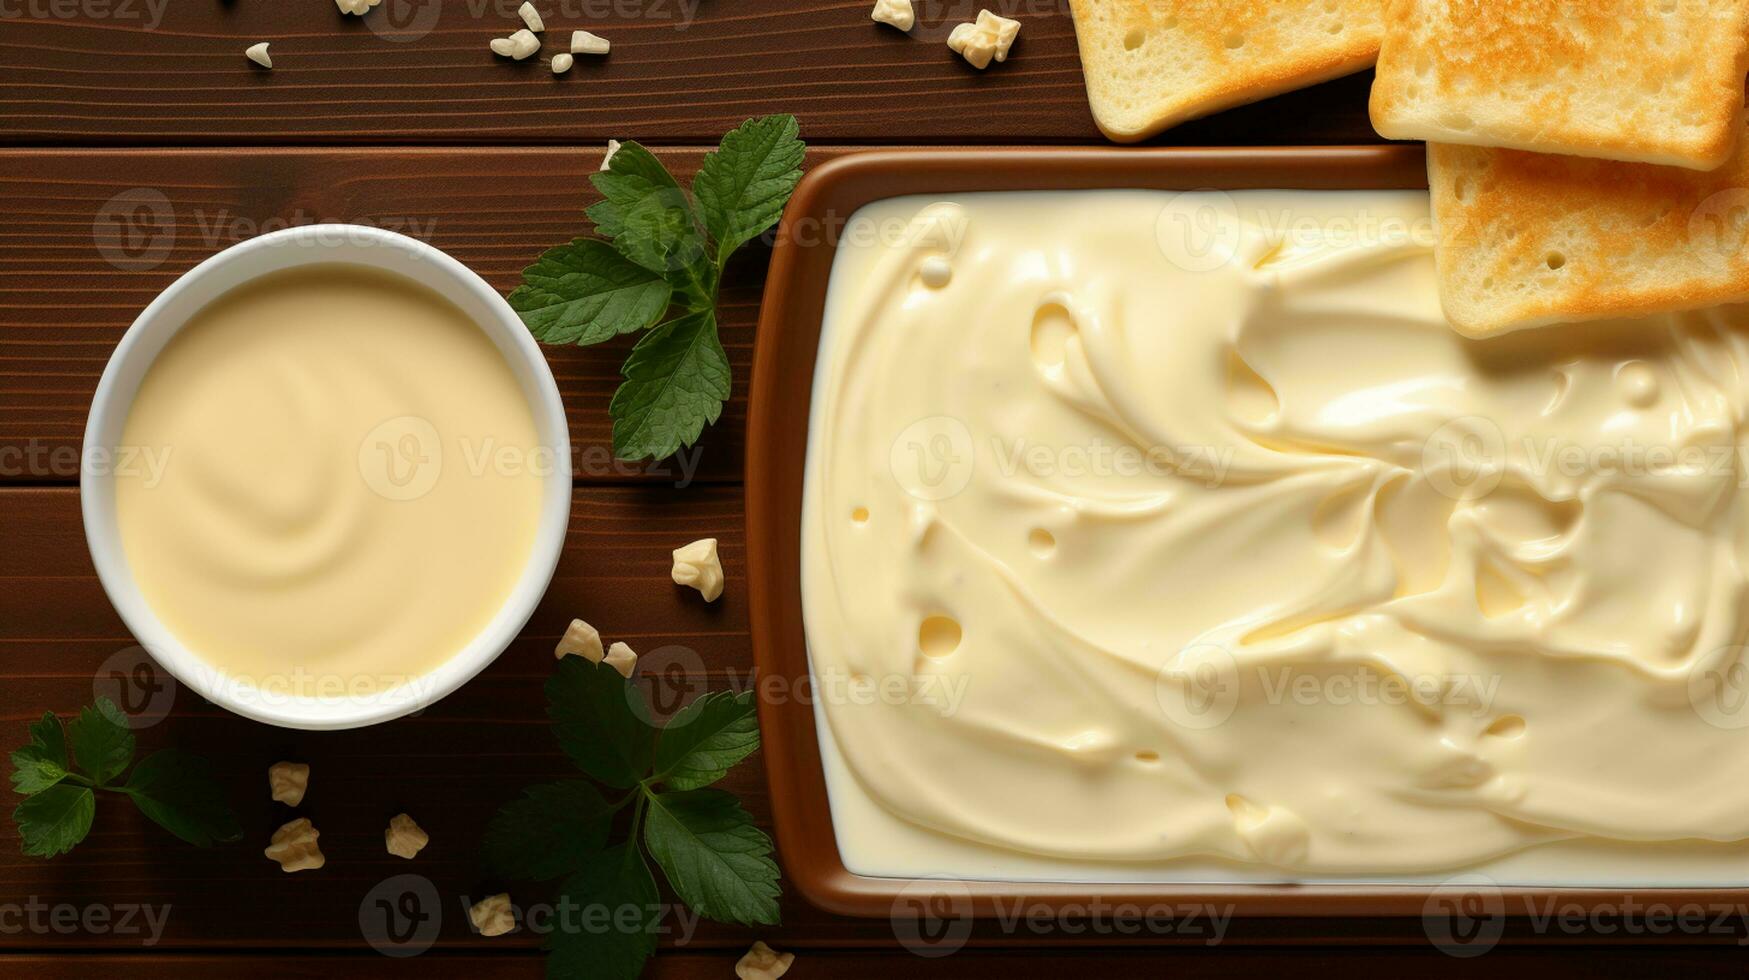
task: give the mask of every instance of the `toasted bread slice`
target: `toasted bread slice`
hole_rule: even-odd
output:
[[[1429,144],[1429,179],[1438,238],[1436,256],[1442,304],[1448,321],[1462,334],[1478,337],[1557,322],[1647,315],[1749,300],[1749,149],[1741,148],[1727,165],[1711,173],[1662,166],[1446,144]],[[1739,127],[1739,147],[1749,145]]]
[[[1376,59],[1382,34],[1382,0],[1070,0],[1088,95],[1096,122],[1108,139],[1132,143],[1189,119],[1365,69]]]
[[[1723,164],[1734,150],[1743,116],[1745,75],[1749,68],[1749,0],[1389,0],[1385,16],[1386,31],[1370,101],[1372,124],[1384,137],[1502,147],[1712,170]]]

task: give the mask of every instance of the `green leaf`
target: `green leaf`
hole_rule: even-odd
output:
[[[659,737],[655,768],[665,784],[675,790],[698,789],[714,783],[759,748],[760,734],[751,690],[737,694],[722,691],[704,694],[672,717]]]
[[[679,184],[656,157],[634,140],[622,143],[609,162],[609,169],[589,176],[590,182],[606,200],[587,209],[586,213],[596,223],[598,232],[610,238],[617,237],[623,230],[623,213],[626,208],[648,197],[669,197],[680,190]]]
[[[609,243],[598,239],[581,238],[547,251],[522,273],[524,282],[507,299],[534,336],[544,343],[589,345],[654,325],[668,307],[672,290],[663,277],[621,256]]]
[[[604,847],[613,811],[593,785],[581,780],[569,780],[527,787],[522,798],[502,807],[487,826],[483,849],[488,867],[497,875],[512,880],[546,880],[577,872]]]
[[[717,243],[719,264],[740,246],[775,225],[800,178],[805,145],[798,137],[799,126],[794,116],[785,114],[749,120],[723,137],[719,149],[707,154],[691,186],[706,228]]]
[[[165,749],[148,756],[135,767],[123,789],[144,815],[185,842],[201,847],[241,839],[242,830],[236,814],[232,811],[223,788],[204,759],[175,749]]]
[[[23,853],[28,856],[50,858],[69,851],[86,837],[92,825],[95,811],[95,797],[93,791],[86,787],[63,783],[51,787],[27,798],[13,810],[12,818],[20,833]]]
[[[136,740],[128,726],[127,717],[109,700],[100,697],[94,706],[84,708],[68,727],[75,761],[78,767],[98,785],[105,784],[125,770],[135,754]]]
[[[679,897],[698,913],[714,920],[745,925],[778,923],[779,870],[772,857],[772,843],[730,793],[712,788],[651,795],[644,831],[645,844],[663,870]]]
[[[631,683],[611,667],[591,663],[581,657],[565,657],[559,663],[557,672],[545,685],[549,715],[557,741],[574,763],[585,773],[615,788],[634,787],[648,772],[654,748],[653,730],[647,718],[634,711]]]
[[[15,792],[26,796],[40,792],[61,782],[69,773],[69,761],[64,731],[58,717],[50,711],[29,727],[31,743],[12,752],[9,758],[14,768],[10,778]]]
[[[589,217],[596,222],[598,232],[612,239],[614,248],[632,262],[669,277],[670,281],[688,285],[699,279],[692,267],[701,263],[707,255],[707,247],[693,202],[662,164],[641,145],[628,141],[613,155],[609,171],[593,174],[590,180],[606,199],[586,210]]]
[[[615,454],[620,459],[665,458],[684,445],[693,445],[707,423],[715,423],[730,392],[730,367],[718,337],[714,311],[704,310],[669,321],[642,335],[622,369],[625,379],[610,403]]]
[[[639,201],[624,210],[622,231],[613,241],[614,247],[627,259],[645,268],[661,274],[670,282],[685,289],[691,298],[709,300],[709,296],[700,292],[707,275],[697,266],[704,265],[708,246],[700,233],[690,209],[677,205],[672,198],[652,196]]]
[[[561,884],[558,908],[578,911],[574,918],[569,915],[555,917],[555,926],[545,942],[550,951],[545,974],[555,980],[635,980],[658,943],[654,928],[660,923],[661,905],[656,885],[636,845],[628,842],[608,849]]]

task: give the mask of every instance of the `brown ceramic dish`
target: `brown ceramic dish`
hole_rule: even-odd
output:
[[[905,194],[1011,190],[1126,188],[1185,190],[1202,188],[1409,189],[1426,187],[1423,152],[1419,146],[1376,147],[1110,150],[1042,149],[871,152],[833,160],[807,173],[787,208],[771,263],[757,336],[748,427],[745,498],[752,639],[762,690],[801,691],[809,675],[800,592],[800,520],[812,381],[836,234],[854,211],[872,201]],[[1059,908],[1096,902],[1229,904],[1239,916],[1424,915],[1450,887],[1372,884],[1113,884],[981,881],[950,882],[857,875],[846,868],[836,845],[812,706],[805,697],[761,698],[759,706],[777,840],[790,881],[812,904],[845,915],[889,916],[900,901],[945,896],[958,914],[992,915],[1000,903],[1019,899]],[[1620,905],[1628,892],[1621,889],[1487,888],[1486,899],[1519,910],[1553,897],[1589,906]],[[1656,889],[1656,900],[1671,905],[1744,901],[1745,889]]]

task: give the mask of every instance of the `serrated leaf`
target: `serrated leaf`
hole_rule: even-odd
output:
[[[522,798],[503,806],[489,822],[482,847],[488,867],[499,876],[513,880],[546,880],[572,874],[584,868],[586,859],[597,855],[605,844],[612,815],[609,805],[592,785],[579,779],[527,787]]]
[[[507,299],[536,338],[544,343],[588,345],[649,327],[658,320],[669,305],[672,289],[662,276],[623,257],[614,247],[599,239],[582,238],[547,251],[522,273],[524,282]]]
[[[604,851],[561,885],[558,908],[578,910],[576,917],[558,916],[545,944],[550,953],[545,974],[554,980],[633,980],[640,975],[645,962],[657,947],[656,933],[662,908],[656,884],[635,844],[627,842]]]
[[[775,225],[800,178],[805,145],[798,137],[800,127],[793,115],[773,115],[746,121],[723,138],[718,149],[707,154],[691,185],[705,226],[718,245],[718,263],[743,244]]]
[[[163,828],[188,843],[201,847],[241,839],[242,828],[209,764],[202,758],[174,749],[165,749],[146,757],[135,767],[123,789],[143,814]]]
[[[95,814],[95,796],[91,789],[66,783],[61,783],[28,797],[13,810],[12,818],[20,833],[23,853],[28,856],[50,858],[68,852],[89,834]]]
[[[730,392],[730,367],[718,337],[714,312],[706,310],[686,315],[663,324],[642,335],[622,369],[625,379],[610,403],[615,454],[619,459],[666,458],[684,445],[693,445],[707,423],[715,423]]]
[[[752,692],[733,693],[722,691],[702,695],[671,718],[659,737],[655,766],[665,785],[674,790],[685,790],[705,787],[719,780],[734,766],[758,749],[760,736]]]
[[[10,758],[13,768],[11,781],[15,792],[27,796],[44,790],[59,783],[68,775],[70,765],[64,731],[58,717],[51,712],[46,712],[42,718],[29,726],[30,743],[12,752]]]
[[[654,747],[654,731],[646,716],[634,711],[630,682],[609,666],[595,664],[579,657],[564,657],[559,663],[557,673],[545,685],[549,716],[558,744],[583,772],[610,786],[626,789],[635,785],[648,773]]]
[[[772,856],[772,844],[731,793],[713,789],[652,794],[644,828],[645,843],[681,899],[696,912],[713,920],[744,925],[778,923],[779,870]]]
[[[667,196],[672,191],[680,191],[679,184],[656,157],[635,141],[625,141],[609,162],[609,169],[590,175],[590,182],[606,200],[585,211],[595,223],[599,233],[610,238],[615,237],[623,230],[622,212],[632,204],[649,196]]]
[[[623,209],[623,229],[613,240],[613,246],[628,260],[664,276],[669,282],[686,289],[694,298],[701,295],[691,290],[704,281],[704,274],[698,267],[705,264],[708,246],[698,228],[691,210],[678,204],[670,197],[650,196]]]
[[[125,770],[135,754],[136,740],[128,726],[127,717],[109,700],[100,697],[94,706],[84,708],[68,727],[74,762],[81,771],[99,785],[105,784]]]
[[[586,209],[599,233],[611,239],[614,248],[626,259],[665,276],[678,285],[689,286],[700,280],[694,267],[702,263],[708,252],[696,209],[689,195],[650,152],[635,142],[627,142],[613,155],[609,171],[593,174],[590,179],[606,200]]]

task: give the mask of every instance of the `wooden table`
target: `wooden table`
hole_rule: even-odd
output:
[[[582,455],[567,549],[549,593],[522,638],[481,677],[421,715],[362,731],[310,735],[247,722],[205,703],[143,659],[97,584],[81,534],[76,483],[81,430],[95,383],[118,337],[157,291],[214,251],[279,226],[328,220],[383,224],[428,239],[506,290],[540,249],[582,232],[587,183],[608,137],[641,139],[684,177],[723,132],[750,115],[786,110],[799,116],[812,163],[874,144],[1096,144],[1064,0],[1004,2],[1026,25],[1012,62],[979,74],[950,55],[934,27],[973,15],[970,2],[919,2],[926,41],[871,24],[864,0],[542,0],[550,31],[589,26],[615,43],[610,59],[582,59],[567,78],[492,57],[485,42],[516,28],[515,0],[389,0],[364,20],[340,17],[328,0],[0,0],[0,747],[22,744],[25,722],[47,708],[66,714],[105,691],[162,720],[140,731],[143,749],[171,743],[207,754],[222,771],[247,829],[244,842],[207,851],[185,847],[110,800],[85,844],[53,863],[20,856],[12,822],[0,817],[0,975],[83,975],[114,966],[165,976],[304,976],[349,969],[394,976],[537,975],[536,938],[483,939],[470,933],[462,907],[487,885],[475,853],[487,817],[525,785],[569,771],[546,734],[540,688],[564,623],[578,615],[645,651],[672,644],[695,650],[712,687],[749,673],[740,482],[746,383],[766,255],[756,247],[734,262],[724,292],[722,337],[735,371],[735,395],[688,476],[672,465],[609,466],[607,409],[623,347],[549,350]],[[1431,952],[1416,921],[1235,922],[1217,948],[1200,937],[1080,936],[978,926],[964,952],[932,961],[902,950],[888,921],[837,918],[787,896],[782,927],[757,931],[703,923],[693,937],[665,939],[651,976],[722,976],[755,937],[800,953],[796,977],[1048,975],[1087,967],[1122,975],[1379,971],[1454,974],[1472,965]],[[1359,75],[1181,127],[1162,141],[1186,145],[1374,142],[1364,105],[1370,78]],[[413,871],[441,895],[441,933],[429,953],[401,960],[377,954],[360,931],[360,907],[383,880]],[[267,799],[264,768],[285,755],[308,759],[315,771],[307,812],[322,829],[327,868],[286,877],[259,850],[285,813]],[[668,549],[705,534],[719,536],[730,580],[724,600],[708,608],[668,582]],[[1629,976],[1648,964],[1695,971],[1739,962],[1736,949],[1616,946],[1591,971]],[[1482,965],[1529,973],[1572,967],[1595,936],[1576,933],[1559,945],[1501,946]],[[431,831],[432,845],[412,864],[383,854],[381,827],[404,809]],[[147,905],[168,911],[160,936],[68,923],[67,917]],[[729,781],[761,821],[769,814],[757,756]],[[255,40],[271,40],[276,71],[254,69],[241,54]]]

